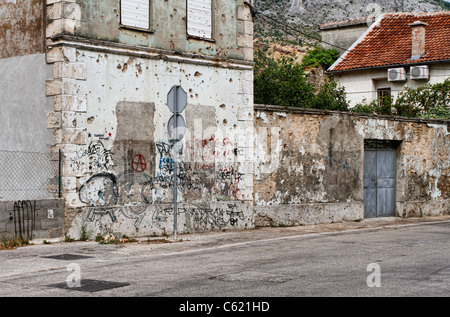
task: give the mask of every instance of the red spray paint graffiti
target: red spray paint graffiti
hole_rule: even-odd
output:
[[[138,172],[144,172],[147,166],[146,160],[145,159],[143,155],[139,154],[138,154],[134,156],[132,163],[132,167],[133,171]]]

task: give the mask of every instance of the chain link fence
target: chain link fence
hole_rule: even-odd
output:
[[[48,153],[23,152],[11,151],[0,151],[0,199],[4,201],[34,200],[47,199],[51,199],[58,196],[60,184],[60,162],[59,157],[52,159]]]

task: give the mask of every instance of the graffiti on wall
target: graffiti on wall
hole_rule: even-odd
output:
[[[166,203],[172,199],[171,194],[174,183],[174,162],[173,154],[175,150],[173,144],[160,141],[155,144],[158,157],[157,162],[158,170],[153,177],[144,172],[147,165],[146,158],[140,154],[135,154],[128,170],[116,175],[113,170],[112,152],[106,149],[102,141],[93,141],[87,150],[77,154],[79,158],[87,157],[89,161],[89,171],[96,171],[78,190],[79,200],[86,205],[87,221],[94,222],[96,215],[109,217],[115,223],[119,214],[134,221],[134,226],[138,229],[141,225],[144,218],[152,209],[150,205]],[[202,153],[197,152],[199,161],[191,160],[186,161],[186,155],[182,155],[182,159],[177,162],[177,187],[187,201],[210,201],[213,197],[217,200],[235,200],[238,196],[243,174],[238,172],[232,162],[216,161],[231,154],[236,155],[236,151],[228,139],[221,140],[210,139],[199,141],[195,144],[201,145]],[[226,208],[208,208],[189,203],[180,205],[179,213],[185,215],[187,231],[200,231],[214,228],[220,229],[227,225],[236,226],[245,219],[242,211],[237,211],[237,204],[228,204]],[[151,218],[154,224],[164,223],[173,208],[156,208]],[[182,154],[182,148],[176,150]]]
[[[144,156],[141,154],[136,154],[133,159],[132,162],[132,167],[133,171],[138,172],[144,172],[147,166],[147,163]]]
[[[185,194],[192,192],[202,193],[203,198],[237,198],[239,193],[239,184],[242,180],[244,174],[237,171],[232,162],[227,162],[230,157],[234,157],[237,152],[228,138],[219,141],[213,138],[210,139],[197,141],[195,144],[199,145],[187,155],[185,161],[178,162],[177,169],[177,175],[180,188],[185,191]],[[157,147],[160,158],[159,163],[159,171],[157,178],[159,182],[167,187],[173,186],[173,181],[174,161],[172,155],[172,145],[162,142],[158,142]],[[201,149],[201,151],[195,150],[196,149]]]
[[[112,173],[100,173],[90,177],[84,185],[79,190],[79,197],[80,201],[91,207],[97,207],[117,205],[122,205],[128,201],[143,202],[147,204],[158,203],[153,197],[154,191],[160,188],[168,188],[173,187],[173,171],[166,171],[157,175],[156,177],[152,177],[143,172],[137,172],[130,170],[124,172],[117,176]],[[177,174],[179,180],[177,184],[179,189],[189,191],[206,192],[210,195],[219,195],[223,197],[236,198],[239,191],[239,183],[242,179],[243,174],[236,171],[233,166],[221,167],[216,170],[214,164],[185,163],[180,162]]]
[[[86,174],[96,174],[106,172],[112,169],[114,165],[112,158],[113,154],[111,151],[106,149],[102,141],[98,140],[93,140],[86,149],[80,150],[76,153],[76,158],[72,162],[72,167],[76,170]]]
[[[184,219],[185,232],[201,232],[209,230],[220,230],[230,226],[235,227],[245,224],[245,217],[243,212],[237,203],[227,203],[210,206],[188,203],[181,203],[178,208],[178,215]],[[89,222],[94,222],[97,216],[107,216],[113,223],[117,223],[120,216],[132,220],[137,232],[143,224],[162,228],[173,219],[173,206],[170,204],[162,204],[160,205],[136,205],[120,206],[98,207],[87,207],[83,209],[87,212],[86,220]],[[145,216],[149,219],[144,221]]]
[[[191,232],[200,232],[215,229],[222,229],[229,225],[234,226],[238,226],[240,221],[244,221],[244,214],[242,210],[238,211],[239,207],[236,203],[227,203],[226,206],[221,206],[214,208],[206,207],[196,204],[187,203],[180,206],[178,212],[180,215],[184,215],[185,221],[186,231]],[[154,213],[152,218],[153,224],[163,223],[167,221],[167,218],[173,214],[173,207],[158,207]]]
[[[17,238],[31,240],[33,235],[33,230],[35,229],[36,215],[36,201],[32,202],[28,200],[26,201],[18,201],[14,203],[14,221],[15,237]]]
[[[111,173],[102,173],[92,176],[79,190],[79,200],[90,207],[104,207],[118,205],[123,205],[131,201],[135,202],[152,203],[151,194],[148,187],[152,185],[154,181],[148,174],[141,172],[135,172],[131,170],[130,171],[126,171],[117,176]]]

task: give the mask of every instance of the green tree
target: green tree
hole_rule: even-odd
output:
[[[294,107],[313,108],[327,110],[335,110],[344,111],[348,110],[348,105],[344,88],[340,86],[335,82],[331,80],[327,80],[317,91],[313,84],[309,83],[306,78],[303,64],[296,63],[293,59],[287,57],[283,57],[277,60],[270,56],[267,49],[255,51],[255,68],[254,85],[255,103]]]
[[[306,107],[314,97],[314,86],[307,82],[302,66],[290,58],[284,57],[278,60],[268,55],[266,50],[259,50],[255,52],[255,68],[254,85],[255,103],[295,107],[295,106]]]
[[[349,106],[347,101],[346,96],[345,88],[338,85],[335,81],[331,80],[327,80],[320,88],[318,92],[314,97],[311,103],[311,108],[321,109],[325,110],[344,111],[348,111]]]
[[[327,69],[339,58],[340,54],[336,49],[325,49],[319,45],[313,49],[308,51],[308,52],[304,57],[302,61],[303,66],[308,67],[314,67],[321,66],[326,69]]]

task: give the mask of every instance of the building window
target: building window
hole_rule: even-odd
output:
[[[187,0],[187,35],[191,37],[206,39],[212,40],[213,36],[212,27],[213,20],[212,15],[212,0]]]
[[[377,89],[377,98],[379,106],[391,104],[391,88],[381,88]]]
[[[120,0],[120,20],[121,26],[143,30],[150,31],[150,0]]]

